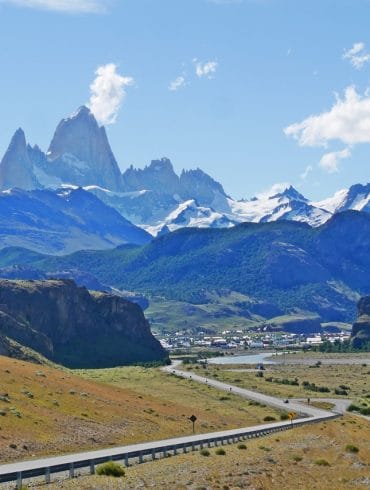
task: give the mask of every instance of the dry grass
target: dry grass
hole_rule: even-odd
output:
[[[232,370],[243,366],[221,366],[209,365],[207,371],[207,376],[214,377],[221,381],[225,381],[246,388],[258,391],[281,398],[287,398],[291,397],[298,398],[314,398],[318,397],[341,398],[341,396],[335,395],[334,390],[341,385],[349,387],[347,398],[358,400],[362,403],[370,403],[370,398],[366,398],[370,393],[370,365],[364,366],[360,364],[355,365],[347,364],[322,364],[318,367],[310,367],[298,364],[293,365],[289,364],[275,364],[266,366],[266,371],[263,371],[263,377],[256,377],[257,371],[242,371],[236,372]],[[305,381],[329,388],[331,392],[327,393],[314,392],[306,389],[301,385]],[[271,377],[274,379],[281,379],[298,380],[299,386],[294,386],[273,382],[267,382],[266,379]]]
[[[205,432],[258,424],[267,415],[276,415],[276,411],[270,408],[254,407],[234,396],[221,402],[219,391],[168,375],[156,369],[132,368],[84,372],[85,378],[66,370],[37,365],[4,357],[0,357],[0,403],[0,426],[0,462],[14,461],[44,455],[65,453],[159,439],[192,433],[188,418],[193,412],[198,416],[197,432]]]
[[[86,477],[49,486],[50,490],[131,489],[143,488],[181,490],[247,489],[270,490],[282,489],[319,490],[329,489],[344,490],[351,488],[364,489],[370,486],[370,424],[347,415],[345,418],[326,423],[308,426],[259,439],[246,442],[247,450],[242,451],[235,446],[225,446],[226,455],[220,457],[215,454],[215,449],[210,450],[211,454],[209,458],[202,457],[198,452],[179,456],[128,468],[125,477],[117,480],[100,477]],[[359,448],[359,452],[355,454],[346,451],[347,444],[353,444]],[[316,463],[321,460],[326,460],[330,466],[323,466]]]

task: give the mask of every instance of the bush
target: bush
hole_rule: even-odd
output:
[[[98,466],[96,470],[96,473],[101,476],[105,476],[122,477],[125,475],[125,471],[123,467],[119,464],[111,461],[110,462],[104,463]]]
[[[239,443],[237,446],[238,449],[242,450],[246,450],[247,448],[247,446],[243,443]]]
[[[284,413],[280,415],[280,420],[284,421],[289,419],[289,417],[287,413]]]
[[[225,455],[226,453],[226,452],[223,448],[219,448],[215,450],[215,454],[218,455]]]
[[[210,456],[210,451],[207,449],[204,448],[200,450],[200,453],[201,455],[206,457]]]
[[[292,461],[298,462],[302,461],[303,458],[300,456],[295,455],[295,457],[294,455],[292,459],[294,460]]]
[[[319,459],[315,461],[315,464],[321,466],[330,466],[329,462],[327,460],[323,459]]]
[[[266,422],[272,421],[276,421],[276,418],[272,416],[267,416],[262,419]]]
[[[334,392],[336,395],[347,396],[348,396],[348,392],[344,389],[340,388],[335,388]]]
[[[370,415],[370,407],[365,407],[367,408],[362,408],[360,411],[360,412],[362,415],[366,415],[366,416]]]
[[[359,452],[359,448],[358,447],[351,444],[347,444],[345,448],[346,451],[349,452],[353,453],[357,453]]]
[[[359,406],[356,405],[351,403],[348,407],[347,410],[348,412],[359,411],[361,410]]]

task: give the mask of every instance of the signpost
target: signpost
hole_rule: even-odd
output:
[[[194,415],[191,415],[191,417],[189,417],[189,420],[192,422],[193,426],[193,433],[195,433],[195,423],[197,419],[198,418]]]

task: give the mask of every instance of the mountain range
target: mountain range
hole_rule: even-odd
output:
[[[78,271],[91,274],[100,282],[122,290],[139,292],[151,298],[159,297],[192,305],[202,305],[213,302],[218,304],[226,298],[223,310],[216,308],[226,319],[236,307],[239,315],[255,323],[284,315],[291,315],[316,319],[316,324],[328,322],[352,322],[355,318],[356,304],[360,297],[370,293],[369,277],[370,265],[370,214],[356,211],[346,211],[335,215],[325,224],[315,228],[303,223],[291,221],[279,221],[271,223],[244,223],[229,229],[207,229],[187,228],[163,235],[142,246],[122,245],[113,250],[91,251],[81,251],[70,255],[50,257],[22,249],[8,248],[0,251],[0,267],[26,266],[52,277],[54,271],[63,271],[73,276]]]
[[[266,194],[247,200],[235,200],[226,193],[222,185],[200,169],[184,170],[177,176],[170,160],[166,158],[154,160],[142,170],[131,166],[122,173],[111,149],[104,127],[100,127],[88,107],[82,106],[78,111],[58,124],[48,150],[44,152],[37,146],[28,145],[22,128],[16,131],[0,164],[0,199],[5,202],[11,189],[22,189],[24,214],[28,214],[28,207],[37,193],[38,199],[51,201],[51,194],[55,193],[57,204],[64,193],[74,195],[74,191],[83,194],[81,189],[99,199],[90,202],[92,215],[101,213],[103,204],[98,204],[98,200],[106,205],[105,213],[116,221],[118,216],[112,214],[111,207],[125,219],[125,226],[132,224],[156,236],[185,227],[228,228],[243,222],[266,222],[287,220],[303,222],[315,227],[327,222],[334,214],[348,210],[370,212],[370,184],[356,184],[348,189],[340,190],[333,196],[319,202],[312,202],[292,187],[271,195]],[[86,240],[75,240],[75,249],[90,248],[104,248],[118,244],[116,237],[109,242],[99,234],[91,242],[90,246],[86,246]],[[32,245],[29,241],[23,243],[9,240],[5,245]],[[63,251],[64,243],[48,251]],[[66,246],[65,251],[73,251],[73,247]],[[37,246],[33,246],[36,251],[41,249]],[[95,213],[94,204],[99,208]],[[127,243],[126,239],[119,243]]]

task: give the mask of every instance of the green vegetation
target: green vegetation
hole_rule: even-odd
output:
[[[323,459],[317,459],[319,460],[315,460],[315,464],[319,466],[330,466],[330,464],[327,460]]]
[[[222,448],[218,448],[215,450],[215,454],[218,455],[226,455],[226,451]]]
[[[125,475],[125,471],[123,467],[119,464],[115,462],[111,461],[102,464],[97,467],[96,470],[97,475],[104,476],[122,477]]]
[[[367,244],[368,237],[367,228],[370,217],[365,213],[342,213],[324,226],[313,229],[302,223],[283,221],[271,223],[244,223],[229,229],[184,229],[159,237],[143,247],[125,245],[109,251],[83,251],[62,257],[31,257],[27,264],[45,271],[76,269],[88,271],[102,282],[122,289],[141,292],[151,297],[155,296],[196,305],[209,304],[209,290],[230,292],[234,291],[253,299],[245,304],[244,317],[253,320],[253,314],[272,319],[287,312],[293,307],[308,312],[319,314],[324,322],[334,317],[340,321],[352,322],[355,316],[356,292],[365,289],[369,259],[365,252],[366,246],[359,248],[354,242]],[[7,266],[22,260],[22,253],[13,253],[15,262],[7,257]],[[350,239],[354,225],[358,231],[355,242]],[[299,259],[296,250],[301,250],[306,259]],[[359,270],[356,276],[347,273],[353,270]]]
[[[204,448],[200,450],[200,454],[203,456],[208,457],[210,456],[210,451],[207,449]]]
[[[352,453],[357,453],[359,452],[359,448],[356,446],[352,444],[347,444],[345,448],[346,451]]]

